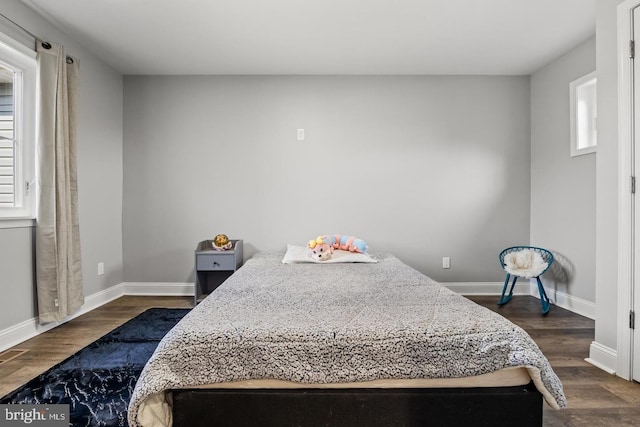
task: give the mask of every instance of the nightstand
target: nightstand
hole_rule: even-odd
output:
[[[225,251],[219,251],[213,248],[212,240],[206,240],[199,243],[195,252],[196,279],[194,297],[194,306],[221,284],[237,270],[243,264],[243,240],[230,240],[233,244],[233,248]]]

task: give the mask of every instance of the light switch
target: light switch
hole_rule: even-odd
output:
[[[442,260],[442,268],[445,269],[450,269],[450,257],[443,257]]]

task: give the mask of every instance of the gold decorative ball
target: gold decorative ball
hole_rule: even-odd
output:
[[[229,238],[224,234],[220,234],[216,235],[213,242],[215,246],[220,247],[222,247],[228,244],[229,242]]]

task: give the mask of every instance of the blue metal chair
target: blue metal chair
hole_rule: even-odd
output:
[[[537,281],[542,308],[542,314],[546,315],[550,308],[550,303],[541,281],[540,276],[546,272],[553,262],[554,258],[551,252],[542,248],[530,246],[514,246],[503,250],[499,255],[500,266],[507,272],[502,292],[501,297],[498,303],[501,306],[508,303],[511,300],[515,284],[518,278],[523,276],[519,276],[508,272],[505,268],[505,264],[504,260],[506,255],[515,252],[528,249],[533,251],[541,256],[543,260],[547,263],[547,267],[535,277]],[[512,275],[513,279],[508,293],[506,296],[507,286]]]

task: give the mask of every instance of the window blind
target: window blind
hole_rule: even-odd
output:
[[[13,91],[13,82],[9,83],[4,82],[0,84],[0,207],[13,207],[15,203],[15,152],[14,112]]]

